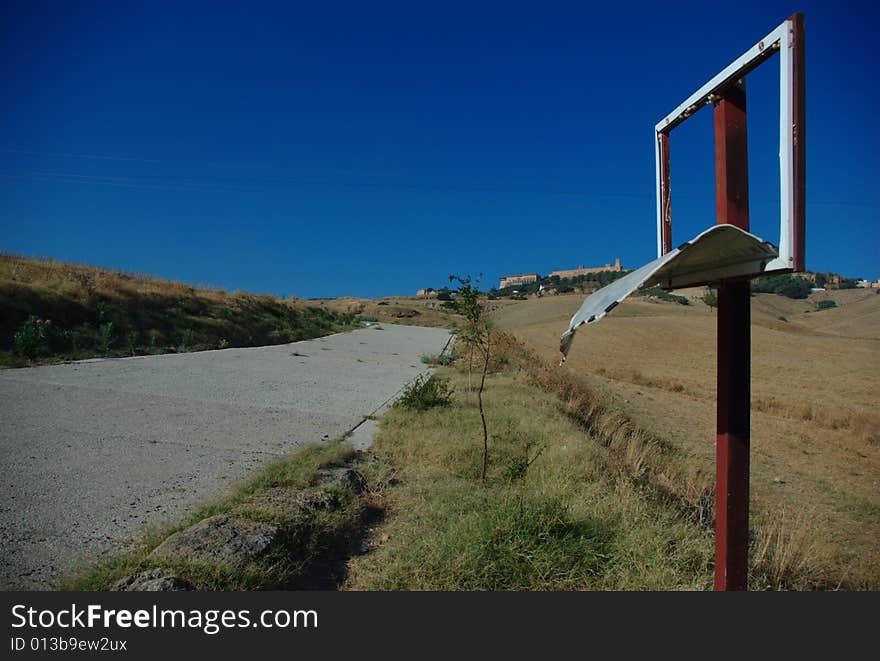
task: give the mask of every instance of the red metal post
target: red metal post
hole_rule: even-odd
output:
[[[669,137],[668,133],[663,132],[658,134],[660,156],[661,213],[662,223],[661,225],[662,245],[662,253],[666,254],[672,251],[671,199],[670,180],[671,180],[670,167],[670,150]]]
[[[716,519],[715,590],[747,590],[747,574],[749,511],[750,373],[750,298],[748,281],[721,281],[718,294],[717,369],[716,503]],[[747,134],[746,125],[746,99],[744,86],[740,83],[725,90],[714,108],[715,161],[716,173],[716,222],[749,230]]]

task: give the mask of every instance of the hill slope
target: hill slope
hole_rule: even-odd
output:
[[[200,287],[134,274],[60,262],[25,258],[0,254],[0,361],[7,366],[25,365],[31,360],[68,359],[215,348],[276,344],[312,338],[350,327],[356,320],[350,315],[275,297]]]

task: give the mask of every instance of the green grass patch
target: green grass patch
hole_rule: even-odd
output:
[[[591,583],[602,571],[607,556],[605,530],[589,521],[575,520],[561,501],[527,497],[515,492],[499,494],[491,490],[473,489],[464,495],[459,485],[447,483],[436,487],[424,496],[431,498],[437,510],[422,508],[414,514],[423,526],[421,534],[405,537],[394,553],[388,555],[389,566],[371,581],[370,588],[388,590],[426,589],[463,590],[574,589]]]
[[[480,419],[474,398],[466,396],[466,377],[445,368],[442,373],[456,389],[450,406],[418,411],[396,406],[384,416],[372,449],[385,463],[398,469],[399,482],[388,489],[388,500],[393,503],[382,529],[388,538],[377,550],[350,563],[349,589],[445,590],[707,589],[711,586],[713,551],[712,533],[681,510],[655,497],[648,487],[608,469],[605,447],[591,440],[561,408],[555,397],[528,384],[512,373],[490,376],[485,395],[490,441],[489,473],[484,485],[479,480],[481,449]]]
[[[819,488],[832,496],[834,501],[835,508],[840,512],[846,514],[853,514],[865,517],[876,517],[880,516],[880,508],[871,501],[857,494],[848,492],[825,480],[820,480],[816,482]]]

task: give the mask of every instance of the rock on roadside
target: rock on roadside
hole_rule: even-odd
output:
[[[215,563],[236,567],[241,567],[264,554],[279,538],[279,527],[267,524],[256,522],[237,516],[217,515],[204,520],[169,537],[148,555],[149,560],[178,560]]]
[[[154,562],[197,562],[231,567],[240,569],[262,556],[275,545],[282,543],[282,527],[252,520],[248,517],[262,518],[267,514],[272,518],[292,521],[308,519],[321,511],[332,510],[340,504],[335,489],[357,493],[364,489],[364,480],[360,473],[346,466],[337,466],[320,469],[317,475],[318,489],[301,490],[279,487],[268,488],[253,495],[229,513],[210,517],[170,536],[151,552],[147,559]],[[116,582],[111,589],[115,591],[166,591],[195,589],[189,582],[176,576],[170,570],[155,568],[130,575]]]
[[[191,591],[195,588],[187,581],[176,576],[172,572],[161,569],[152,569],[128,576],[118,581],[111,587],[111,591],[135,591],[139,592],[180,591]]]
[[[364,487],[364,478],[356,471],[351,468],[342,466],[344,467],[333,467],[321,469],[318,473],[318,485],[323,488],[338,488],[356,493],[360,493]]]

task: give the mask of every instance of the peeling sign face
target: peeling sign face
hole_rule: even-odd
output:
[[[588,296],[570,322],[568,330],[561,336],[560,347],[564,362],[568,354],[576,331],[581,325],[595,323],[601,319],[632,293],[640,288],[658,286],[667,289],[672,289],[709,284],[725,278],[754,277],[761,274],[769,263],[779,255],[776,247],[754,235],[731,225],[717,225],[708,229],[690,241]]]

